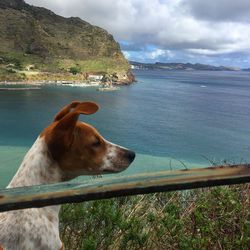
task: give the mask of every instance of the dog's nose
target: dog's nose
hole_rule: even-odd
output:
[[[126,153],[126,156],[129,160],[131,162],[134,160],[136,155],[135,152],[134,152],[130,150],[129,149]]]

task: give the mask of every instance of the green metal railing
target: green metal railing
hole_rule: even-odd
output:
[[[245,164],[241,165],[222,166],[203,168],[189,169],[157,172],[120,177],[106,178],[100,178],[78,183],[61,183],[50,185],[34,186],[0,190],[0,212],[35,207],[41,207],[51,205],[62,204],[70,202],[79,202],[123,196],[128,195],[144,194],[148,193],[179,190],[191,189],[205,187],[245,183],[250,182],[250,164]]]

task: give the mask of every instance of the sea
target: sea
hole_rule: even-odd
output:
[[[137,155],[132,165],[120,175],[127,175],[165,170],[204,167],[210,166],[214,164],[243,163],[250,161],[250,72],[196,71],[134,70],[137,82],[129,86],[124,86],[115,91],[97,91],[97,87],[80,87],[49,85],[42,86],[41,89],[0,91],[0,188],[4,188],[8,183],[17,170],[25,154],[40,133],[51,121],[60,108],[73,100],[90,101],[98,102],[100,109],[96,114],[89,116],[81,115],[80,120],[92,124],[106,139],[135,151]],[[20,88],[27,87],[27,85],[16,85],[11,87]],[[0,85],[1,89],[7,85]]]

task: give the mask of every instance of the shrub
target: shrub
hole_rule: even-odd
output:
[[[94,201],[77,204],[70,204],[62,206],[60,217],[60,227],[61,237],[64,242],[67,249],[147,249],[184,249],[248,249],[250,241],[249,226],[250,207],[249,203],[250,185],[245,184],[226,187],[218,187],[179,192],[161,193],[128,197],[117,198],[99,201]]]
[[[12,74],[17,72],[13,69],[11,68],[9,68],[5,70],[7,71],[7,72]]]
[[[80,68],[73,66],[75,67],[71,67],[69,70],[69,72],[73,74],[74,75],[79,74],[77,73],[81,73],[81,72]]]
[[[15,64],[15,69],[21,70],[23,67],[23,66],[20,60],[16,60],[14,64]]]

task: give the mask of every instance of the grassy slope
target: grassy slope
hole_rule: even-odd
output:
[[[250,205],[249,201],[250,191],[250,185],[235,185],[237,186],[220,187],[200,189],[183,192],[179,192],[163,193],[120,198],[98,201],[87,202],[79,204],[63,205],[60,216],[60,226],[61,238],[65,243],[66,249],[89,249],[87,250],[96,249],[165,249],[172,250],[205,249],[223,249],[227,250],[234,249],[249,249],[250,241]]]

